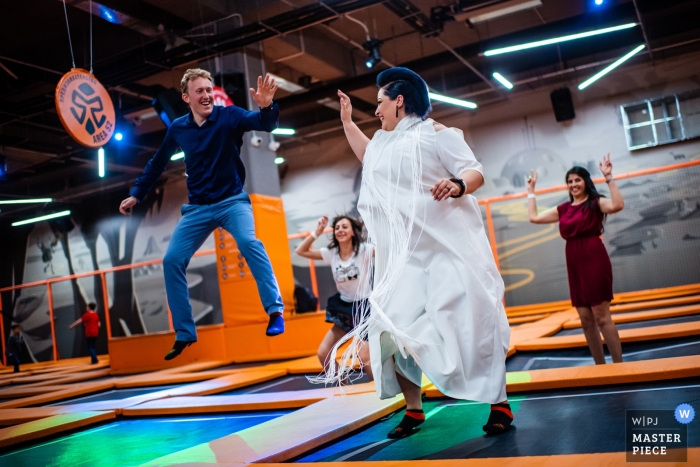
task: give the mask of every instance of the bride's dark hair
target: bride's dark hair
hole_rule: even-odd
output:
[[[404,99],[405,110],[407,115],[414,115],[424,120],[432,110],[429,97],[427,84],[418,74],[404,67],[395,67],[382,71],[377,77],[376,83],[387,97],[392,101],[396,99],[398,95],[402,95]]]

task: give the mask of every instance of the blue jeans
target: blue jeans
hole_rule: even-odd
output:
[[[166,292],[177,341],[196,341],[197,337],[186,277],[186,269],[193,255],[216,227],[222,227],[232,235],[256,282],[263,306],[268,315],[275,312],[282,312],[284,307],[278,285],[274,275],[270,261],[263,245],[255,236],[254,223],[250,198],[245,191],[212,205],[183,205],[181,209],[182,217],[176,226],[163,261]]]
[[[96,337],[86,337],[86,343],[89,353],[91,357],[91,363],[98,363],[98,361],[96,349]]]

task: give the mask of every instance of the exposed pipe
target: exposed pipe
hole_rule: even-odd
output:
[[[366,25],[362,22],[352,17],[348,14],[346,14],[342,16],[360,25],[365,30],[366,36],[367,41],[371,40],[370,34],[368,29]]]
[[[368,54],[369,52],[366,51],[361,44],[358,43],[341,33],[334,29],[324,24],[320,24],[330,32],[331,32],[347,42],[348,43]],[[389,67],[393,67],[396,66],[382,58],[381,64],[382,63]]]
[[[650,43],[647,36],[645,27],[637,4],[637,0],[633,0],[632,2],[634,6],[643,35],[644,41],[650,57],[653,60],[652,50],[650,46]]]
[[[472,65],[463,57],[441,39],[436,37],[437,42],[438,42],[447,50],[454,56],[463,64],[473,72],[481,79],[486,83],[495,91],[500,94],[502,91],[496,87],[493,83],[482,74]]]

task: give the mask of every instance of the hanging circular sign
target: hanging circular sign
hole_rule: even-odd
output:
[[[213,86],[213,91],[214,105],[223,106],[228,106],[235,105],[231,99],[227,94],[224,89],[218,86]]]
[[[55,97],[55,102],[58,115],[64,127],[71,137],[84,146],[94,148],[101,147],[109,141],[115,129],[115,111],[110,95],[98,80],[87,70],[76,68],[65,74],[60,80],[56,88]]]

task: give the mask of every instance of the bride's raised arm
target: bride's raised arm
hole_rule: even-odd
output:
[[[353,151],[361,163],[363,160],[366,148],[370,141],[370,140],[359,128],[352,120],[352,106],[349,97],[338,89],[338,95],[340,99],[340,107],[341,119],[346,137]]]

